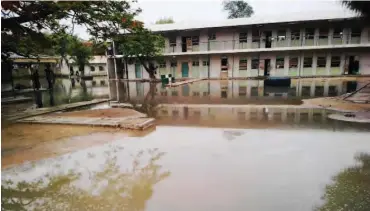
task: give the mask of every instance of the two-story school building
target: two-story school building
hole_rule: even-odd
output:
[[[359,17],[342,14],[328,17],[294,17],[286,15],[272,18],[250,18],[234,19],[212,24],[196,24],[186,25],[181,23],[156,25],[148,26],[153,32],[162,34],[165,38],[165,49],[163,49],[164,61],[158,64],[159,68],[157,77],[163,74],[172,74],[176,79],[183,78],[226,78],[230,79],[263,76],[283,76],[296,77],[352,75],[370,75],[370,26]],[[119,68],[113,68],[115,64],[125,62],[117,54],[115,59],[108,59],[110,78],[119,78],[138,79],[149,78],[148,74],[140,64],[134,62],[124,65]],[[115,74],[119,70],[124,74]]]

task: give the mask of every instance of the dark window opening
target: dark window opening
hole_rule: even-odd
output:
[[[251,68],[252,69],[258,69],[259,67],[259,59],[252,59]]]
[[[213,34],[209,35],[208,39],[211,40],[216,40],[216,34]]]
[[[244,43],[247,42],[247,35],[248,37],[247,33],[240,33],[239,36],[239,41],[240,43]]]
[[[240,58],[239,65],[239,70],[247,70],[247,64],[248,62],[246,58],[242,58],[241,60]]]
[[[247,94],[247,87],[245,86],[239,86],[239,96],[246,96]]]
[[[318,57],[317,60],[317,67],[326,67],[326,57]]]
[[[192,66],[199,66],[199,61],[193,61],[192,64]]]
[[[331,67],[339,67],[340,65],[340,56],[332,56],[331,61]]]
[[[294,58],[290,58],[289,63],[289,68],[297,68],[298,66],[298,57],[292,57]]]
[[[284,57],[277,57],[276,60],[276,69],[284,69]]]
[[[306,29],[305,32],[305,39],[314,39],[314,29]]]
[[[192,39],[192,45],[199,45],[199,37],[197,36],[193,36]]]
[[[304,57],[304,62],[303,66],[304,68],[308,68],[312,67],[312,63],[313,59],[312,57]]]

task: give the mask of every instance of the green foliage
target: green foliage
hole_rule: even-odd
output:
[[[360,154],[354,158],[360,163],[358,165],[345,169],[338,174],[333,178],[333,184],[327,186],[323,198],[325,200],[325,204],[318,208],[317,210],[324,211],[331,210],[345,210],[368,211],[370,208],[370,154]]]
[[[344,0],[346,1],[342,1],[343,5],[350,9],[367,18],[370,18],[370,2],[368,1],[356,1],[350,0],[352,1],[348,1]]]
[[[161,18],[154,23],[157,24],[166,24],[175,23],[175,22],[172,17],[167,17],[169,18],[163,17],[165,18]]]
[[[1,19],[2,25],[2,58],[8,57],[12,52],[24,56],[35,55],[52,46],[52,42],[48,38],[46,32],[50,34],[64,32],[69,33],[73,33],[75,23],[85,26],[90,34],[95,40],[102,41],[116,36],[120,34],[120,30],[132,31],[136,26],[133,19],[141,10],[133,10],[130,5],[131,1],[127,0],[125,1],[75,1],[71,2],[65,1],[20,1],[14,2],[2,1],[2,15]],[[62,24],[60,20],[69,20],[70,23]]]
[[[254,13],[253,9],[247,2],[240,0],[226,0],[224,1],[223,2],[223,9],[228,12],[228,19],[240,18],[249,17]]]

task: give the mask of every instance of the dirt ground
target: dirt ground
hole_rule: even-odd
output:
[[[100,117],[111,118],[124,117],[136,115],[140,115],[141,113],[136,111],[132,109],[122,108],[108,108],[110,109],[105,109],[87,110],[75,111],[71,112],[57,113],[48,114],[48,116],[56,116],[75,117]]]
[[[370,113],[370,103],[364,104],[366,103],[355,103],[348,101],[340,99],[342,98],[336,97],[325,97],[321,98],[316,98],[303,100],[304,104],[309,105],[321,106],[324,107],[337,109],[341,110],[360,111],[369,111]]]
[[[13,124],[2,128],[1,135],[2,167],[20,163],[27,161],[36,160],[49,157],[63,154],[77,150],[86,148],[94,145],[107,143],[111,141],[123,138],[129,136],[143,136],[153,131],[152,130],[144,131],[124,131],[119,129],[100,127],[94,127],[62,125],[30,124]]]

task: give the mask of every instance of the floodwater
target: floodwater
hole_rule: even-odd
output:
[[[70,210],[212,210],[220,211],[229,210],[342,210],[367,210],[355,208],[370,206],[368,175],[370,170],[370,152],[369,133],[358,131],[326,131],[311,129],[302,130],[254,129],[226,129],[183,127],[157,126],[155,131],[144,137],[132,137],[116,140],[111,143],[82,150],[54,158],[29,163],[2,170],[2,206],[7,209]],[[337,180],[332,180],[333,176],[338,176]]]
[[[293,80],[289,87],[272,88],[264,86],[262,81],[203,81],[180,87],[166,88],[158,84],[152,86],[148,83],[134,82],[111,81],[105,89],[109,90],[110,97],[119,102],[133,104],[135,109],[156,118],[157,124],[150,133],[140,137],[114,136],[97,135],[93,140],[103,143],[57,156],[8,167],[2,170],[2,206],[4,210],[143,210],[151,211],[162,210],[213,210],[217,211],[240,210],[284,211],[289,210],[370,210],[370,126],[365,124],[348,123],[331,120],[327,117],[332,111],[301,106],[301,99],[322,96],[336,96],[349,92],[361,84],[342,80],[305,80]],[[76,139],[89,139],[94,133]],[[97,108],[109,107],[106,103]]]

